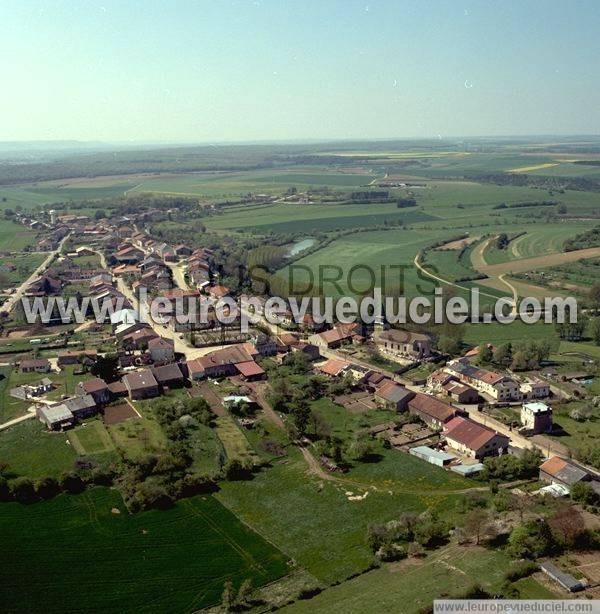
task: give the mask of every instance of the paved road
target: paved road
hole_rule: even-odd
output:
[[[2,311],[10,312],[16,303],[23,297],[28,286],[39,277],[42,275],[54,258],[61,250],[63,245],[70,236],[68,233],[61,241],[56,249],[48,253],[47,257],[35,270],[17,289],[5,302],[1,307]]]

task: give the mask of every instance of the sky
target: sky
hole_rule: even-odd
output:
[[[505,0],[501,2],[448,0],[248,0],[142,0],[0,0],[0,141],[50,139],[215,142],[219,141],[427,137],[565,134],[600,134],[600,2],[575,0]]]

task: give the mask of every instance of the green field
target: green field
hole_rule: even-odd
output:
[[[1,591],[0,610],[7,612],[30,612],[42,609],[48,612],[102,611],[107,612],[193,612],[219,601],[225,580],[231,579],[236,586],[249,577],[255,587],[272,581],[287,573],[289,567],[283,554],[241,523],[211,496],[183,500],[167,511],[151,511],[130,515],[117,492],[97,488],[77,496],[62,495],[53,500],[28,506],[8,502],[0,507],[0,537],[5,555],[0,574]]]
[[[22,250],[27,247],[32,246],[35,242],[36,233],[20,224],[2,218],[0,225],[0,252],[17,252]]]
[[[317,612],[359,614],[373,614],[385,611],[407,614],[416,613],[432,603],[434,599],[458,593],[477,583],[492,593],[502,585],[504,571],[510,561],[502,551],[473,547],[461,547],[452,545],[435,552],[420,560],[406,560],[395,564],[385,565],[380,569],[374,570],[329,589],[309,600],[301,601],[283,609],[284,613],[299,614]],[[528,577],[529,583],[523,590],[528,595],[533,595],[536,588],[540,595],[544,589],[534,580]],[[546,595],[552,595],[546,590]]]
[[[0,432],[0,461],[5,462],[9,465],[9,473],[34,478],[49,476],[58,477],[63,472],[73,470],[77,455],[64,432],[48,432],[45,428],[36,418],[32,418]]]
[[[452,511],[459,496],[451,492],[470,486],[468,482],[439,468],[420,462],[416,458],[394,451],[394,458],[389,457],[378,470],[376,464],[365,464],[337,482],[324,482],[308,474],[306,464],[297,450],[291,450],[287,457],[275,462],[273,466],[255,476],[251,481],[223,483],[217,498],[221,501],[245,522],[260,533],[269,536],[273,543],[320,580],[329,584],[366,569],[374,560],[365,542],[367,524],[390,521],[405,512],[421,512],[427,509]],[[362,494],[368,491],[368,496],[359,501],[349,501],[346,492]],[[386,473],[373,479],[373,472]]]

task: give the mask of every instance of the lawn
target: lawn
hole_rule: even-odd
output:
[[[27,409],[30,405],[30,402],[12,397],[8,391],[15,386],[12,382],[11,384],[13,369],[10,365],[0,366],[0,424],[25,414]]]
[[[419,460],[398,453],[394,466],[390,484],[376,475],[374,480],[378,486],[369,490],[368,496],[359,501],[350,501],[345,493],[363,494],[373,475],[362,475],[355,469],[350,476],[332,481],[323,481],[308,473],[306,464],[297,449],[288,449],[288,457],[274,462],[272,467],[260,472],[250,481],[223,482],[217,497],[247,524],[272,540],[274,544],[321,581],[327,583],[341,580],[366,569],[374,560],[365,542],[367,526],[371,523],[385,522],[396,518],[404,512],[421,512],[427,509],[454,510],[459,496],[448,491],[454,486],[454,478],[442,470],[421,463],[422,474],[438,472],[438,480],[430,485],[420,481],[419,490],[429,490],[425,495],[402,491],[406,485],[411,489],[416,485],[413,463]],[[369,474],[369,468],[363,472]]]
[[[62,495],[53,500],[28,506],[12,503],[0,505],[0,538],[3,544],[4,558],[0,573],[1,594],[0,609],[6,612],[29,612],[41,610],[48,612],[193,612],[219,601],[225,580],[231,579],[236,586],[248,577],[256,588],[286,574],[289,568],[286,557],[274,547],[248,528],[211,496],[197,497],[179,502],[169,511],[151,511],[130,515],[117,492],[106,489],[95,489],[78,496]]]
[[[125,456],[132,459],[137,459],[149,453],[159,453],[165,449],[167,445],[167,439],[158,423],[152,418],[144,416],[140,418],[134,418],[118,424],[107,426],[107,429],[118,451]]]
[[[56,432],[49,432],[35,417],[0,432],[0,461],[8,463],[10,472],[22,476],[33,478],[49,476],[58,477],[63,472],[72,470],[77,456],[65,433]]]
[[[92,455],[105,453],[114,451],[115,449],[113,442],[106,428],[100,419],[91,419],[76,427],[68,432],[68,437],[74,449],[81,455]]]
[[[215,432],[221,443],[228,459],[237,459],[243,461],[257,462],[258,458],[251,446],[247,438],[232,418],[228,416],[220,416],[215,421]]]
[[[589,407],[593,405],[588,401],[574,401],[563,404],[553,404],[553,420],[555,425],[562,428],[564,434],[557,436],[553,436],[556,440],[565,445],[574,451],[585,446],[596,446],[600,437],[600,408],[593,408],[593,416],[588,420],[580,422],[570,417],[569,413],[576,408]]]

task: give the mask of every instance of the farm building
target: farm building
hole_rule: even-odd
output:
[[[377,403],[387,408],[396,410],[397,411],[406,411],[409,402],[415,395],[415,393],[396,383],[391,380],[387,379],[383,383],[379,388],[377,388],[374,396]]]
[[[475,463],[467,465],[463,464],[453,466],[449,469],[454,472],[464,477],[468,477],[480,473],[484,469],[484,465],[481,463]]]
[[[579,482],[588,482],[597,493],[600,494],[600,482],[596,474],[591,473],[581,466],[570,459],[564,459],[558,456],[554,456],[544,462],[540,467],[539,476],[540,480],[551,484],[559,484],[570,490],[573,485]]]
[[[444,467],[457,458],[450,454],[430,448],[427,446],[417,446],[409,450],[410,454],[437,466]]]
[[[508,437],[471,420],[458,416],[448,422],[444,427],[445,437],[448,444],[456,450],[473,458],[481,458],[488,456],[501,455],[507,451],[509,443]]]
[[[430,427],[436,429],[441,429],[443,425],[452,419],[459,413],[458,409],[429,395],[418,393],[408,402],[408,408],[411,413],[418,416],[422,420]]]
[[[36,411],[36,415],[41,422],[46,425],[49,430],[60,430],[72,426],[74,419],[73,415],[67,407],[62,404],[50,407],[48,406],[39,407]]]
[[[585,587],[583,583],[567,573],[561,570],[550,561],[541,562],[540,568],[543,572],[564,588],[570,592],[577,592],[583,590]]]

